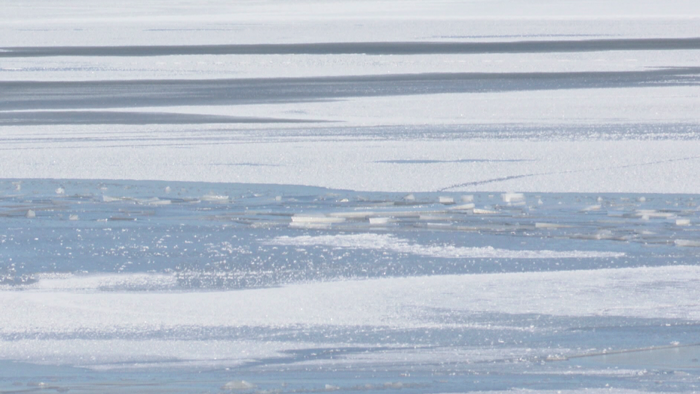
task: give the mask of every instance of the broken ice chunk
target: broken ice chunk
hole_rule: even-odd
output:
[[[465,195],[461,196],[461,201],[466,203],[473,202],[474,200],[474,196],[472,195]]]
[[[671,212],[661,212],[654,210],[643,210],[639,209],[641,210],[636,210],[635,215],[640,217],[641,215],[642,219],[648,220],[650,218],[664,218],[668,219],[677,217],[676,216],[676,214]]]
[[[77,221],[79,220],[79,216],[76,214],[72,214],[70,215],[69,216],[69,221]]]
[[[136,200],[139,204],[154,205],[158,206],[163,205],[167,205],[171,204],[171,200],[164,199],[162,200],[156,197],[145,199],[140,199]]]
[[[475,206],[476,205],[472,203],[468,203],[466,204],[462,204],[454,206],[449,208],[449,210],[472,210]]]
[[[223,391],[224,390],[232,390],[230,391],[239,390],[250,390],[256,388],[256,385],[252,383],[242,380],[239,381],[232,381],[228,382],[222,386]]]
[[[229,196],[220,195],[212,194],[207,194],[201,197],[202,202],[203,201],[219,203],[228,203],[229,201]]]
[[[340,217],[331,217],[319,215],[295,215],[291,217],[293,223],[337,223],[344,222],[346,218]]]
[[[474,214],[498,214],[498,212],[493,210],[485,209],[474,208],[473,211]]]
[[[514,193],[511,192],[507,193],[503,193],[501,196],[503,202],[510,203],[521,202],[525,200],[525,197],[523,193]]]
[[[349,219],[363,219],[375,214],[374,212],[368,211],[354,211],[352,212],[333,212],[328,214],[328,216]]]
[[[65,189],[62,187],[58,187],[55,191],[56,194],[61,195],[65,194]]]
[[[690,224],[690,220],[688,219],[676,219],[675,222],[676,225],[679,226],[689,226]]]
[[[409,194],[404,197],[405,202],[406,201],[415,201],[415,196],[413,194]]]
[[[384,225],[388,223],[389,222],[389,218],[387,217],[372,217],[374,218],[369,218],[369,221],[370,225]]]
[[[562,225],[554,223],[548,223],[536,222],[535,225],[536,228],[556,229],[561,228],[566,228],[571,226]]]
[[[439,198],[439,202],[442,204],[448,205],[449,204],[454,204],[454,198],[445,196],[440,196]]]
[[[27,218],[31,219],[36,217],[36,215],[35,211],[31,210],[28,210],[26,214],[26,218]]]

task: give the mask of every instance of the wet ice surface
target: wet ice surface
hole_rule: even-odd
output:
[[[509,272],[693,264],[700,244],[697,227],[699,209],[694,195],[463,193],[366,193],[297,186],[128,181],[4,180],[1,204],[4,229],[0,239],[5,263],[2,284],[30,283],[45,274],[148,273],[172,275],[177,281],[157,285],[178,288],[239,288],[268,286],[305,280],[464,273]]]
[[[474,390],[613,388],[649,391],[692,391],[698,387],[698,322],[700,318],[698,204],[694,195],[525,193],[366,193],[301,186],[140,181],[4,180],[0,184],[0,247],[3,324],[0,330],[3,364],[0,387],[10,393],[46,389],[75,392],[216,392],[228,390],[296,392],[363,391],[449,392]]]

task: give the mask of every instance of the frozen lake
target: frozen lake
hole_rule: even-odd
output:
[[[4,359],[48,365],[40,368],[8,363],[2,379],[5,389],[41,383],[58,390],[168,392],[174,390],[217,389],[240,379],[254,385],[256,390],[325,391],[327,386],[349,391],[401,390],[410,392],[472,390],[605,388],[687,390],[696,389],[698,321],[698,204],[693,195],[464,193],[365,193],[300,186],[146,181],[8,180],[2,182],[0,251],[6,260],[0,278],[4,322],[1,330]]]
[[[495,1],[491,2],[341,1],[171,3],[160,0],[129,1],[114,7],[80,1],[3,5],[0,29],[0,393],[51,392],[88,393],[258,393],[359,392],[455,393],[476,391],[570,393],[698,392],[700,384],[700,89],[700,6],[695,2]]]

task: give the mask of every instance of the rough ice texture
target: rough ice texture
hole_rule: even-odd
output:
[[[696,301],[700,295],[700,268],[691,266],[605,270],[417,277],[301,284],[275,288],[222,292],[186,293],[117,293],[88,290],[79,282],[57,282],[39,289],[22,291],[0,291],[4,322],[0,330],[4,358],[14,359],[74,362],[88,353],[98,358],[100,363],[121,362],[125,352],[133,360],[167,356],[193,360],[191,345],[207,351],[202,360],[210,362],[228,353],[218,342],[182,343],[168,339],[149,341],[147,346],[129,345],[134,337],[152,332],[194,331],[219,327],[306,327],[320,329],[325,326],[340,327],[387,327],[395,330],[442,326],[439,310],[449,310],[453,313],[478,313],[533,314],[574,317],[622,317],[700,320],[700,309]],[[295,342],[270,346],[255,341],[244,342],[231,338],[222,342],[239,348],[237,353],[253,358],[265,357],[261,350],[298,348],[303,345]],[[97,342],[89,340],[90,336],[101,339]],[[124,275],[121,280],[132,280],[130,276]],[[142,281],[143,277],[132,277],[136,281]],[[463,327],[472,327],[468,320]]]
[[[691,39],[697,37],[700,1],[293,1],[180,3],[130,0],[109,8],[93,0],[4,3],[0,14],[0,172],[6,178],[109,179],[298,184],[367,191],[493,192],[496,199],[507,207],[472,206],[476,219],[493,217],[521,203],[514,193],[499,199],[499,193],[544,192],[700,193],[697,48],[634,47],[639,39]],[[585,387],[587,394],[600,392],[609,379],[635,389],[697,391],[696,357],[676,346],[697,341],[699,269],[690,263],[698,242],[695,236],[696,204],[670,208],[684,217],[664,219],[659,212],[641,212],[639,216],[615,205],[583,212],[605,215],[589,231],[597,231],[591,252],[562,247],[578,241],[557,237],[557,222],[533,217],[533,231],[551,231],[554,247],[519,251],[506,232],[487,239],[504,242],[489,250],[486,246],[438,246],[380,232],[396,223],[374,219],[375,234],[328,234],[337,223],[311,223],[328,229],[289,228],[287,237],[275,233],[268,248],[300,248],[296,256],[336,247],[324,265],[344,268],[336,262],[349,254],[377,256],[388,269],[407,255],[423,264],[460,263],[459,257],[509,258],[566,270],[565,258],[610,257],[620,265],[648,258],[662,267],[320,281],[238,291],[172,291],[175,278],[170,273],[58,274],[62,266],[23,286],[12,282],[0,290],[0,359],[111,368],[239,368],[237,371],[272,371],[271,377],[305,372],[304,378],[323,380],[316,387],[289,387],[288,391],[412,389],[438,392]],[[340,53],[334,44],[547,42],[528,54],[515,49],[498,53],[384,54]],[[163,55],[156,46],[329,43],[329,53]],[[660,366],[653,352],[638,370],[624,368],[613,372],[594,359],[588,367],[563,362],[569,355],[674,344],[671,362]],[[26,234],[18,219],[63,236],[86,222],[89,212],[75,212],[72,220],[47,220],[62,213],[52,204],[46,211],[21,203],[0,217],[19,242]],[[260,383],[227,371],[199,378],[191,392],[248,387],[244,382],[279,391],[280,382]],[[35,235],[2,262],[10,277],[26,252],[51,253]],[[344,383],[327,378],[366,362],[352,372],[375,381]],[[143,46],[139,52],[104,55],[115,48],[89,48],[71,54],[65,47]],[[32,379],[27,385],[64,391],[58,386],[72,371],[47,382]],[[52,47],[62,56],[18,57],[22,47],[35,54]],[[571,52],[566,41],[592,41],[597,48]],[[15,379],[11,363],[0,365],[0,385]],[[133,201],[155,211],[170,199]],[[221,202],[221,211],[235,196],[210,197],[202,205]],[[216,278],[216,259],[197,262]],[[125,201],[110,193],[103,201],[119,205]],[[617,40],[619,51],[598,40]],[[34,193],[29,184],[11,193]]]
[[[464,190],[566,192],[640,192],[697,193],[700,189],[698,178],[698,131],[696,49],[671,50],[663,46],[655,49],[569,52],[497,53],[422,55],[310,54],[247,55],[105,56],[11,57],[3,58],[0,81],[155,81],[205,81],[216,86],[221,79],[311,77],[313,83],[296,85],[298,92],[323,81],[321,77],[391,76],[430,73],[491,73],[502,77],[532,73],[524,85],[481,83],[464,91],[447,91],[455,85],[407,85],[390,94],[371,86],[359,96],[309,94],[291,101],[282,96],[231,104],[214,97],[214,103],[195,99],[208,88],[166,94],[162,102],[141,101],[143,94],[109,95],[112,105],[92,95],[104,90],[95,88],[77,104],[62,96],[60,106],[36,103],[30,94],[7,100],[14,88],[3,87],[7,101],[0,108],[32,111],[77,110],[67,118],[88,121],[87,125],[30,125],[25,119],[52,118],[44,112],[30,112],[19,118],[7,113],[0,115],[0,167],[4,177],[25,178],[131,179],[302,184],[358,190],[409,191]],[[402,42],[492,43],[496,42],[618,40],[689,38],[697,36],[698,3],[692,1],[654,2],[513,1],[477,2],[367,2],[339,1],[323,5],[313,2],[230,3],[225,1],[170,7],[168,2],[153,0],[108,9],[83,0],[62,8],[48,2],[8,5],[0,18],[0,45],[7,54],[14,47],[194,45]],[[605,71],[618,73],[608,80],[596,82]],[[670,69],[676,74],[642,79]],[[52,93],[58,96],[77,92],[68,88]],[[184,125],[171,125],[175,116]],[[149,87],[144,95],[158,91]],[[97,109],[108,113],[89,114]]]
[[[391,235],[371,234],[311,236],[302,236],[292,237],[286,236],[278,237],[270,241],[269,244],[301,246],[321,245],[339,248],[352,249],[377,249],[392,253],[407,253],[430,257],[449,258],[515,258],[538,259],[583,258],[610,258],[623,257],[624,253],[588,251],[562,251],[540,250],[508,250],[489,247],[460,247],[452,245],[443,245],[439,246],[412,244],[406,240]]]

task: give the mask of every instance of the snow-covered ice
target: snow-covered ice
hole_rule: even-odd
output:
[[[268,393],[341,392],[504,392],[585,393],[698,392],[699,310],[700,75],[699,2],[689,0],[592,2],[575,0],[415,1],[356,1],[178,2],[130,0],[111,5],[87,1],[37,1],[1,5],[0,25],[0,392],[215,392]]]

